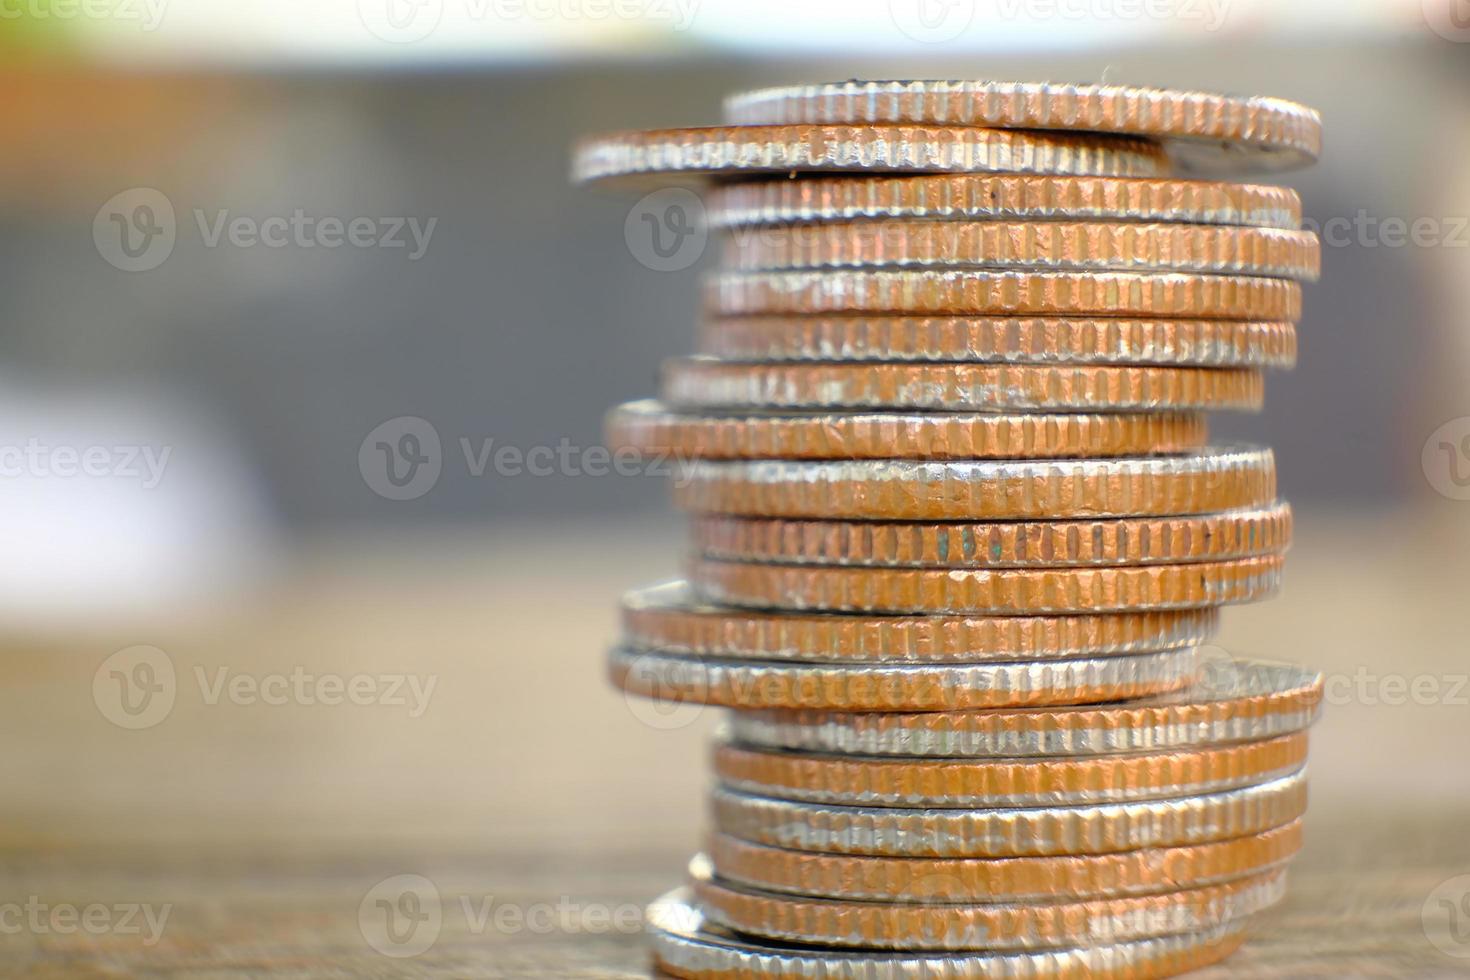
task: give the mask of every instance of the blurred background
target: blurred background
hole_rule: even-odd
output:
[[[86,867],[75,855],[316,854],[372,847],[482,854],[507,868],[535,860],[577,874],[599,859],[670,882],[700,837],[707,714],[670,717],[627,703],[602,681],[619,591],[678,573],[683,529],[658,478],[614,475],[597,455],[604,409],[653,392],[659,359],[692,350],[702,254],[658,272],[634,239],[636,199],[568,186],[568,148],[590,131],[717,122],[722,95],[753,86],[854,77],[1096,81],[1282,96],[1321,110],[1328,142],[1319,166],[1283,175],[1324,237],[1324,276],[1307,291],[1298,369],[1270,376],[1264,413],[1214,421],[1219,437],[1271,443],[1299,528],[1282,597],[1225,615],[1224,648],[1318,665],[1335,678],[1313,748],[1314,819],[1329,823],[1367,811],[1470,814],[1470,688],[1464,612],[1470,557],[1470,11],[1461,0],[826,0],[796,5],[758,0],[2,0],[0,13],[0,421],[0,626],[7,638],[0,710],[10,749],[0,757],[0,821],[12,860]],[[425,464],[405,486],[386,479],[377,445],[418,446]],[[130,703],[121,676],[160,696]]]

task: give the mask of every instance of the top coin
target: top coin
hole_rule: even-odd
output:
[[[805,172],[976,173],[1038,173],[1122,177],[1151,177],[1167,175],[1170,165],[1157,143],[1141,138],[1010,131],[961,126],[866,125],[862,124],[698,127],[612,133],[583,140],[574,151],[572,178],[578,183],[603,182],[664,184],[683,178],[749,176]]]
[[[1217,174],[1287,170],[1309,164],[1320,155],[1322,139],[1320,114],[1310,108],[1280,99],[1110,85],[949,80],[912,80],[908,81],[861,81],[771,88],[733,95],[725,103],[726,121],[740,125],[843,124],[913,124],[1122,134],[1162,139],[1177,171]]]

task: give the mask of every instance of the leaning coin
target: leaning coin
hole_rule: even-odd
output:
[[[1297,733],[1263,741],[1226,746],[1123,755],[972,760],[876,758],[757,749],[724,743],[715,745],[713,769],[720,781],[731,790],[782,799],[849,806],[940,808],[1067,806],[1171,798],[1224,791],[1271,781],[1297,771],[1306,762],[1307,734]]]
[[[1170,319],[1144,320],[1119,317],[1069,318],[943,316],[892,316],[877,315],[716,317],[704,320],[700,330],[700,352],[732,361],[871,361],[1066,364],[1147,364],[1216,367],[1288,368],[1296,362],[1296,332],[1292,323]]]
[[[844,460],[801,461],[785,460],[695,461],[673,491],[677,505],[694,512],[752,516],[895,520],[1032,519],[1185,515],[1264,506],[1274,501],[1276,491],[1274,461],[1270,450],[1249,448],[1209,448],[1188,455],[1121,459],[968,461]]]
[[[1226,173],[1253,170],[1280,170],[1309,164],[1320,154],[1322,138],[1320,114],[1306,106],[1276,98],[1234,96],[1203,92],[1101,84],[1033,83],[975,80],[852,80],[847,82],[770,88],[728,96],[725,105],[725,120],[738,124],[933,123],[1074,132],[1125,133],[1162,139],[1173,161],[1185,172]]]
[[[711,791],[711,807],[717,831],[755,843],[806,851],[898,857],[975,858],[1097,854],[1208,843],[1260,833],[1300,818],[1306,809],[1307,775],[1304,771],[1264,784],[1219,793],[1168,800],[1051,808],[951,809],[866,808],[777,800],[717,787]]]
[[[892,714],[836,714],[828,712],[747,711],[734,714],[729,721],[730,734],[741,744],[785,750],[893,757],[989,758],[1092,755],[1181,749],[1267,739],[1307,729],[1318,716],[1323,693],[1323,675],[1292,665],[1237,660],[1223,661],[1206,656],[1196,681],[1178,692],[1149,700],[1109,705],[980,712]]]
[[[667,183],[671,178],[773,175],[797,172],[993,172],[1066,174],[1148,178],[1168,173],[1168,164],[1160,148],[1150,140],[1129,137],[1085,136],[948,126],[782,125],[701,127],[618,132],[582,139],[573,152],[572,177],[575,182],[626,182],[633,177]]]
[[[956,268],[1207,273],[1313,280],[1320,274],[1320,245],[1311,231],[1132,222],[1084,222],[936,221],[928,219],[893,219],[880,222],[846,222],[739,229],[723,236],[724,267],[744,271],[864,268]]]
[[[1241,603],[1259,600],[1278,591],[1284,562],[1280,553],[1227,561],[1166,565],[1075,568],[969,569],[864,568],[736,562],[696,558],[690,562],[688,579],[696,593],[711,603],[758,608],[901,614],[1059,614],[1077,612],[1140,611]]]
[[[1144,565],[1226,560],[1285,552],[1291,537],[1291,510],[1286,503],[1266,507],[1181,517],[1123,518],[1104,520],[903,523],[867,521],[763,519],[710,515],[693,519],[691,536],[695,552],[707,558],[746,562],[885,568],[1031,568],[1112,565]]]
[[[1051,904],[934,904],[855,902],[774,894],[714,879],[708,859],[700,854],[689,865],[694,895],[711,920],[738,932],[772,940],[830,946],[913,951],[1028,950],[1100,945],[1199,931],[1239,920],[1273,906],[1285,896],[1285,872],[1277,870],[1235,882],[1145,896],[1104,898]]]
[[[1097,980],[1154,980],[1218,962],[1238,948],[1244,938],[1241,924],[1234,922],[1202,932],[1110,945],[1038,952],[901,953],[878,951],[842,951],[744,938],[706,920],[704,913],[686,888],[665,894],[648,907],[646,919],[658,967],[674,976],[694,980],[921,980],[936,978],[989,977],[999,980],[1074,980],[1083,976]]]
[[[662,400],[673,407],[695,410],[791,409],[820,410],[836,408],[1002,412],[1019,411],[1167,412],[1218,410],[1259,410],[1264,398],[1264,382],[1260,371],[1207,368],[1119,366],[867,364],[745,364],[725,362],[704,356],[666,360],[663,370]]]
[[[1102,855],[977,859],[894,858],[812,853],[749,843],[723,834],[712,834],[707,846],[716,873],[721,879],[772,892],[843,900],[918,903],[947,902],[1028,902],[1151,894],[1233,881],[1280,867],[1301,849],[1301,821],[1294,821],[1279,828],[1231,840],[1192,846],[1142,849]]]
[[[873,616],[781,613],[711,606],[697,602],[684,582],[675,582],[627,593],[622,602],[622,622],[625,641],[633,648],[715,659],[859,664],[964,663],[1047,661],[1156,652],[1194,647],[1213,637],[1219,621],[1216,608],[1156,612],[1046,617]]]
[[[1224,182],[1007,174],[822,177],[749,181],[713,187],[706,194],[708,224],[717,229],[766,225],[877,219],[929,218],[934,219],[1107,220],[1148,221],[1296,229],[1301,227],[1301,203],[1295,192],[1285,187]]]
[[[861,413],[746,410],[742,414],[683,413],[652,401],[637,401],[614,408],[605,419],[606,439],[613,450],[650,456],[675,476],[676,483],[688,482],[689,468],[702,458],[852,459],[951,459],[1097,457],[1178,452],[1200,448],[1208,438],[1205,418],[1195,413],[1096,413],[892,412],[870,411]]]
[[[1301,286],[1295,282],[1276,278],[1182,273],[835,269],[819,271],[757,272],[724,272],[706,281],[706,306],[716,315],[811,314],[878,312],[918,314],[1101,315],[1295,321],[1301,314]]]
[[[785,708],[842,711],[947,711],[1035,705],[1096,703],[1155,695],[1181,689],[1194,676],[1197,662],[1193,649],[1098,658],[1084,658],[1026,663],[947,664],[842,664],[768,663],[711,659],[618,647],[608,653],[608,674],[612,684],[629,694],[669,703],[690,703],[746,709]]]

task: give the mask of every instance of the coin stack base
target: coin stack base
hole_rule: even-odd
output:
[[[1265,599],[1277,589],[1292,529],[1269,449],[1210,445],[1205,412],[1261,408],[1265,370],[1294,364],[1302,282],[1317,278],[1320,249],[1289,189],[1173,176],[1293,167],[1317,156],[1321,125],[1312,110],[1277,100],[1090,85],[858,81],[752,92],[727,101],[725,126],[598,136],[578,148],[574,176],[589,183],[709,182],[704,201],[724,262],[707,284],[699,354],[665,364],[660,400],[625,404],[607,417],[612,446],[680,461],[675,501],[693,516],[687,579],[627,594],[607,674],[628,695],[731,709],[712,752],[711,832],[683,887],[648,908],[654,958],[665,974],[688,978],[1165,977],[1221,961],[1245,941],[1251,921],[1283,899],[1306,808],[1307,732],[1322,703],[1322,676],[1300,667],[1237,658],[1209,646],[1223,605]]]

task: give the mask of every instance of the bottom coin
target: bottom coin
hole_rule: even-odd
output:
[[[783,941],[875,949],[952,951],[977,950],[1027,950],[1101,945],[1200,931],[1241,919],[1278,903],[1285,893],[1285,873],[1280,869],[1235,882],[1154,895],[1056,903],[1000,904],[930,904],[855,902],[772,894],[715,879],[709,858],[700,854],[689,865],[694,893],[709,919],[738,932]]]
[[[742,938],[706,920],[687,889],[679,889],[656,900],[648,909],[647,920],[657,965],[669,974],[688,979],[755,980],[762,977],[783,980],[921,980],[927,978],[991,977],[1036,980],[1089,977],[1095,980],[1145,980],[1171,976],[1218,962],[1233,952],[1243,942],[1243,923],[1237,922],[1199,932],[1120,944],[1029,953],[906,953],[875,951],[836,951]]]

